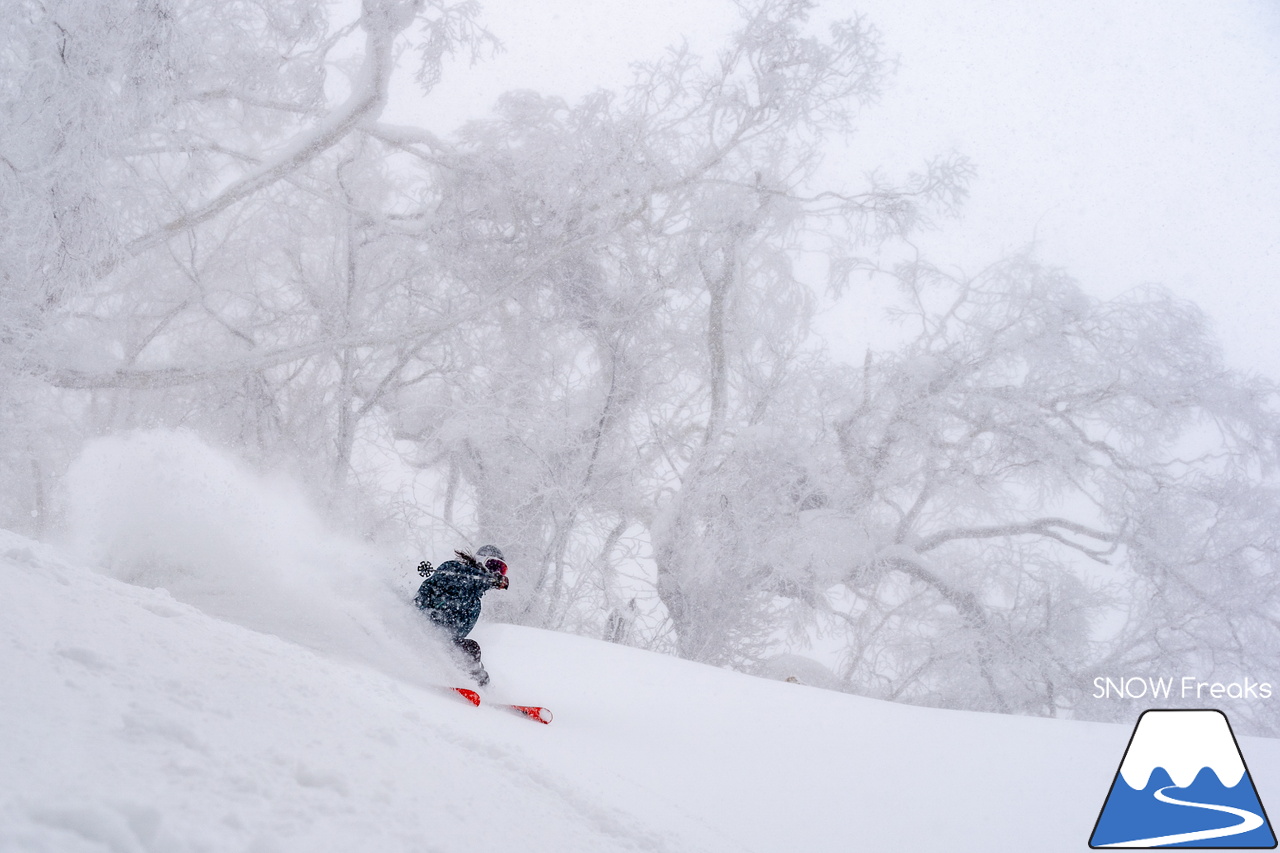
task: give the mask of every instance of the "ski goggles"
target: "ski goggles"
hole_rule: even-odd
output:
[[[496,558],[490,558],[485,561],[484,565],[489,571],[497,573],[503,576],[507,575],[508,566],[504,561]]]

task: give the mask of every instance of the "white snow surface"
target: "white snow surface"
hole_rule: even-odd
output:
[[[219,618],[158,589],[128,584],[77,564],[52,547],[0,531],[0,731],[0,851],[530,851],[1083,850],[1129,735],[1127,727],[916,708],[737,674],[607,643],[526,628],[488,624],[477,629],[500,696],[548,705],[557,716],[548,727],[430,689],[432,675],[405,675],[401,664],[418,650],[405,646],[388,671],[360,659],[366,649],[345,656]],[[1272,740],[1244,739],[1261,795],[1280,788],[1280,751]]]
[[[329,529],[286,481],[264,477],[185,433],[143,432],[92,442],[67,474],[68,545],[59,548],[0,530],[0,853],[35,853],[435,851],[984,851],[1083,850],[1127,744],[1130,727],[925,709],[748,676],[591,639],[482,621],[475,632],[494,682],[479,710],[440,686],[462,681],[411,600],[417,579],[410,568],[399,577],[372,550]],[[1280,742],[1244,739],[1259,795],[1280,789]],[[546,727],[497,708],[499,699],[551,707],[556,721]]]
[[[1224,786],[1234,787],[1246,773],[1245,765],[1234,740],[1226,717],[1217,710],[1179,710],[1175,711],[1150,711],[1141,716],[1119,771],[1131,789],[1144,790],[1155,767],[1164,767],[1177,787],[1189,787],[1203,768],[1211,768]]]

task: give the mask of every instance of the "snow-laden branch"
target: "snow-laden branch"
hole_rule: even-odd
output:
[[[122,368],[111,371],[90,371],[71,368],[46,368],[37,372],[43,380],[56,387],[79,390],[104,389],[108,388],[134,390],[170,388],[265,370],[305,359],[346,349],[370,347],[392,347],[406,344],[425,343],[434,336],[454,327],[458,320],[452,319],[430,326],[422,326],[396,333],[373,333],[321,339],[277,348],[212,364],[148,368]]]
[[[420,346],[436,336],[456,329],[468,321],[484,316],[527,282],[572,253],[591,237],[587,235],[556,247],[530,262],[515,276],[495,287],[487,297],[466,310],[449,315],[433,323],[417,322],[406,328],[327,337],[311,341],[281,346],[220,362],[152,368],[125,366],[112,370],[87,370],[41,363],[27,363],[24,372],[39,377],[54,387],[78,390],[104,389],[108,388],[134,390],[178,387],[195,383],[265,370],[320,355],[358,348]]]
[[[1037,535],[1050,538],[1078,551],[1099,562],[1107,562],[1104,558],[1114,552],[1120,541],[1119,534],[1094,529],[1067,519],[1048,517],[1023,522],[999,525],[959,528],[941,531],[923,538],[916,547],[917,552],[926,553],[948,542],[960,540],[990,539],[1026,535]],[[1107,544],[1111,547],[1105,549],[1093,548],[1064,536],[1062,530]]]
[[[957,588],[946,581],[921,558],[918,552],[900,545],[895,545],[885,549],[876,555],[876,563],[898,571],[929,586],[954,608],[980,635],[982,644],[998,641],[987,610],[973,592]],[[992,673],[989,653],[979,655],[976,661],[980,674],[990,689],[991,697],[1002,712],[1008,713],[1010,709]]]
[[[360,123],[379,114],[386,102],[388,81],[394,65],[392,49],[396,36],[411,23],[421,3],[392,0],[366,0],[361,25],[366,34],[364,60],[353,81],[352,91],[346,101],[256,169],[239,179],[200,206],[168,222],[155,231],[135,239],[126,245],[128,255],[136,256],[162,243],[174,235],[208,221],[236,203],[283,179],[338,143]]]
[[[972,592],[957,589],[945,581],[931,568],[925,562],[916,550],[900,545],[892,545],[877,553],[875,559],[876,564],[897,570],[932,587],[960,613],[979,627],[985,627],[988,622],[988,615]]]

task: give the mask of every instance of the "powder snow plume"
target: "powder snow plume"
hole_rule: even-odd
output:
[[[436,681],[443,676],[438,642],[432,642],[431,631],[409,602],[413,589],[396,581],[392,558],[327,525],[296,484],[279,475],[262,475],[229,453],[210,446],[188,431],[148,430],[88,441],[66,477],[66,530],[70,544],[84,559],[117,579],[140,586],[166,589],[170,594],[215,616],[415,680],[421,675]]]

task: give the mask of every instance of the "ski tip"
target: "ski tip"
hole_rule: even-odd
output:
[[[534,706],[529,706],[511,705],[513,709],[536,721],[546,724],[550,724],[554,718],[552,712],[546,708]]]
[[[465,688],[453,688],[453,690],[473,705],[478,707],[481,703],[481,697],[476,691]]]

